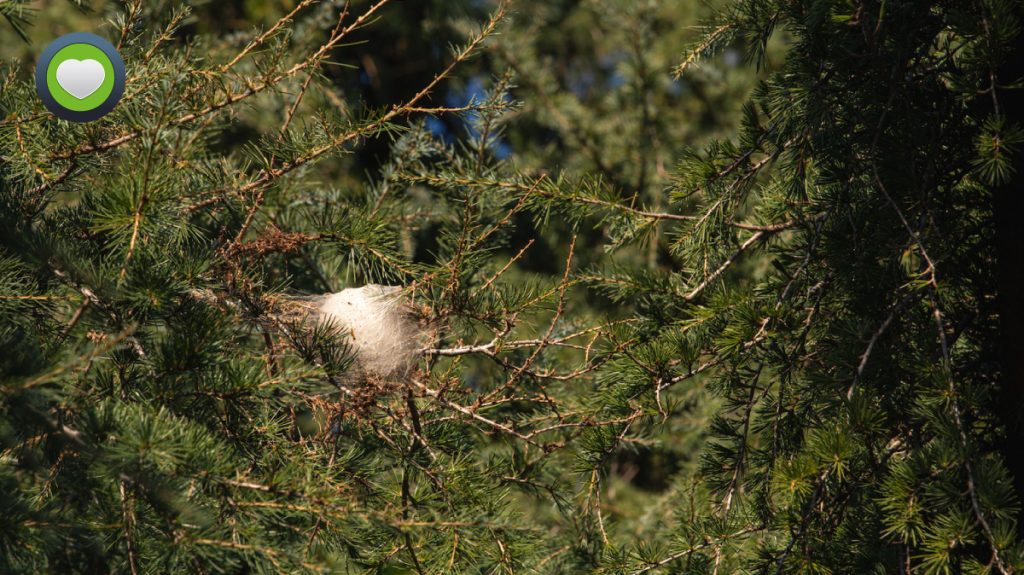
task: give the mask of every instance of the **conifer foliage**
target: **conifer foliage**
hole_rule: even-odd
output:
[[[1017,518],[1021,504],[1005,459],[1016,429],[995,405],[1008,381],[999,337],[998,277],[993,210],[995,189],[1015,180],[1014,156],[1024,137],[1001,100],[1019,79],[1001,77],[1019,29],[1014,0],[723,0],[718,2],[501,0],[496,2],[292,1],[266,8],[130,0],[73,16],[99,22],[128,64],[127,92],[117,108],[98,123],[70,124],[47,113],[35,95],[28,61],[4,61],[0,125],[0,572],[237,573],[1015,573],[1024,568]],[[34,42],[39,30],[30,1],[0,1],[4,42]],[[339,308],[357,294],[380,294],[350,321]],[[227,12],[263,24],[227,34]],[[453,42],[447,51],[417,50],[426,37]],[[403,57],[415,86],[398,81]]]

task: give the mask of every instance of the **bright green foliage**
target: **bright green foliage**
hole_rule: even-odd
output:
[[[25,2],[0,3],[6,56],[29,54],[18,35],[43,42],[40,22],[99,21],[128,64],[128,88],[119,108],[98,123],[79,125],[53,119],[35,98],[30,62],[6,61],[0,115],[0,572],[239,573],[1013,573],[1024,567],[1016,525],[1019,503],[998,448],[1005,432],[993,406],[1000,379],[992,218],[992,188],[1010,182],[1023,131],[1001,115],[999,99],[1012,79],[997,77],[1018,27],[1012,0],[961,2],[813,0],[415,2],[110,2],[94,13],[40,11],[33,23]],[[360,375],[344,335],[279,316],[281,302],[368,283],[399,284],[425,329],[436,335],[412,373],[386,378]]]

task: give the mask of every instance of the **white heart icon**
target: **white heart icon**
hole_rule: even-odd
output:
[[[96,91],[103,83],[105,79],[105,70],[99,61],[92,59],[81,60],[67,59],[59,64],[56,71],[56,82],[67,92],[79,100],[85,99]]]

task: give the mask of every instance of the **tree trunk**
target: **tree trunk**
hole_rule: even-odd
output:
[[[1003,451],[1006,464],[1014,476],[1014,485],[1018,498],[1024,499],[1024,459],[1019,452],[1024,443],[1024,330],[1024,236],[1021,229],[1021,219],[1024,214],[1024,151],[1018,151],[1014,161],[1015,173],[1011,182],[995,191],[995,215],[998,268],[998,307],[1000,318],[1000,352],[1002,363],[1002,379],[999,392],[998,407],[1007,432]],[[1024,89],[998,91],[1000,110],[1010,124],[1024,126]],[[1002,85],[1010,84],[1024,77],[1024,36],[1018,36],[1012,57],[1000,71],[999,80]]]

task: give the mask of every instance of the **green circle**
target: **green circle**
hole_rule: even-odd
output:
[[[95,109],[104,103],[112,93],[115,82],[113,66],[108,57],[102,50],[90,44],[78,43],[66,46],[57,52],[48,65],[46,78],[48,90],[55,101],[61,106],[69,110],[82,112]],[[94,60],[100,63],[104,71],[104,79],[100,86],[92,93],[83,99],[79,99],[62,88],[57,81],[56,72],[61,63],[69,59],[78,60]]]

